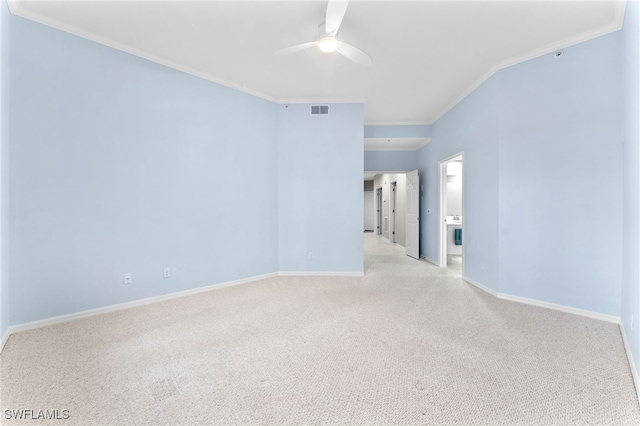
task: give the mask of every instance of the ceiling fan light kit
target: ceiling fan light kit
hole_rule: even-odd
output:
[[[323,38],[318,42],[318,47],[322,52],[329,53],[335,52],[337,50],[338,44],[337,40],[333,37],[328,36]]]
[[[353,46],[338,40],[336,36],[343,20],[348,5],[348,1],[342,0],[329,0],[326,13],[326,17],[324,27],[324,35],[317,41],[304,43],[292,46],[275,52],[278,56],[298,52],[313,47],[318,47],[319,50],[325,53],[337,52],[353,62],[362,66],[367,66],[371,65],[372,61],[368,54],[361,50]]]

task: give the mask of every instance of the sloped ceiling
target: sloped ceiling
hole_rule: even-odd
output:
[[[323,54],[315,49],[278,57],[272,53],[280,48],[318,39],[318,26],[324,19],[327,1],[41,1],[20,0],[9,3],[13,13],[277,102],[364,101],[366,123],[432,123],[498,69],[543,54],[620,29],[625,2],[613,1],[356,1],[350,1],[338,38],[368,52],[374,63],[362,68],[337,54]]]

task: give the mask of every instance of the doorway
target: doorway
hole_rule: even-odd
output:
[[[364,191],[364,231],[374,231],[374,191]]]
[[[389,240],[392,244],[397,242],[396,235],[396,226],[397,192],[397,181],[393,181],[390,185],[390,203],[389,210],[390,208],[389,217]]]
[[[463,184],[463,153],[459,153],[451,157],[439,161],[439,192],[440,196],[439,205],[439,266],[463,272],[464,248]]]
[[[376,189],[376,220],[376,234],[381,236],[382,232],[382,187],[380,187]]]

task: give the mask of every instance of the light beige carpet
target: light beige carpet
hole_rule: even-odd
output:
[[[1,356],[2,421],[5,425],[22,423],[6,419],[6,409],[68,409],[69,420],[26,422],[36,424],[382,424],[537,425],[558,424],[640,425],[640,411],[618,327],[612,324],[500,300],[464,283],[457,272],[407,258],[400,249],[369,233],[365,235],[366,271],[365,278],[274,278],[12,335]]]

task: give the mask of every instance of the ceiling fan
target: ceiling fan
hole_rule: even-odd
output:
[[[348,0],[329,0],[324,25],[324,35],[321,31],[320,40],[300,44],[276,51],[275,55],[281,55],[293,53],[315,47],[326,53],[338,52],[350,60],[360,65],[365,66],[371,65],[372,61],[368,54],[361,50],[353,46],[338,40],[336,36],[343,20],[348,4]]]

